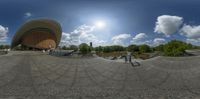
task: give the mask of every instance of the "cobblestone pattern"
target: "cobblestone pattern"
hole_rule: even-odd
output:
[[[119,63],[111,61],[107,61],[97,57],[95,58],[62,58],[41,54],[31,52],[31,53],[12,54],[14,55],[0,57],[0,99],[200,99],[200,56],[180,58],[161,57],[141,62],[141,66],[133,67],[129,64]]]

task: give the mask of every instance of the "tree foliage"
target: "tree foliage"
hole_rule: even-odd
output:
[[[113,45],[111,46],[103,46],[95,47],[95,51],[109,53],[107,52],[112,52],[125,51],[126,48],[122,46],[118,45]]]
[[[151,52],[151,50],[150,46],[149,46],[145,44],[139,46],[139,50],[142,54],[143,53]]]
[[[155,47],[154,46],[155,51],[164,51],[164,45],[162,44],[160,45],[159,45]]]
[[[69,48],[71,50],[77,51],[78,50],[78,46],[74,45],[70,45]]]
[[[98,52],[102,52],[103,51],[103,47],[101,46],[97,46],[99,47],[95,47],[94,50]]]
[[[0,49],[9,49],[10,47],[10,45],[0,45]]]
[[[173,40],[169,42],[165,45],[164,46],[164,54],[168,56],[180,56],[184,54],[185,54],[185,50],[190,48],[191,46],[186,43],[185,43],[181,41]]]
[[[83,43],[79,45],[80,52],[83,54],[87,54],[87,53],[91,52],[91,50],[90,46],[87,45],[89,44]]]
[[[62,46],[62,50],[67,50],[69,49],[65,46]]]
[[[127,48],[128,51],[131,52],[138,52],[139,50],[139,46],[135,45],[129,45]]]

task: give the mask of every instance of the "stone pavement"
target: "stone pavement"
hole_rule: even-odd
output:
[[[36,52],[27,52],[21,53],[17,52],[10,55],[2,56],[0,58],[0,99],[200,99],[200,56],[186,57],[173,58],[169,57],[159,57],[147,60],[141,62],[141,66],[134,67],[130,64],[121,63],[112,61],[107,61],[101,58],[95,57],[82,58],[58,57],[51,56]]]

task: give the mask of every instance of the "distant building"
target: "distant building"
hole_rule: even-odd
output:
[[[27,22],[19,28],[15,35],[14,36],[12,40],[12,43],[11,48],[15,48],[16,47],[20,44],[27,47],[31,48],[42,49],[53,49],[57,48],[59,43],[60,43],[61,35],[62,35],[62,31],[61,27],[59,23],[53,20],[45,19],[39,19],[35,20],[31,20]]]
[[[90,42],[90,47],[93,47],[92,42]]]

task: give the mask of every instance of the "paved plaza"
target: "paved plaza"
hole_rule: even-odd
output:
[[[121,63],[107,60],[97,57],[87,57],[83,58],[79,57],[78,58],[72,57],[57,57],[44,54],[40,52],[13,52],[11,54],[0,56],[0,99],[200,99],[200,56],[184,57],[174,57],[176,58],[168,57],[158,57],[143,61],[140,62],[141,65],[135,67],[130,64]]]

